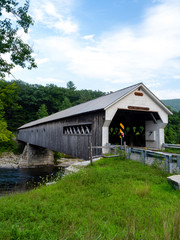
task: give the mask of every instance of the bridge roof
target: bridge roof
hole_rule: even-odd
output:
[[[150,92],[151,94],[156,100],[164,109],[169,114],[171,114],[170,110],[154,95],[147,89],[143,83],[139,83],[134,85],[117,91],[100,97],[78,105],[69,108],[56,113],[40,119],[31,122],[21,126],[18,129],[28,128],[37,125],[53,121],[77,115],[84,113],[100,110],[105,110],[118,101],[122,98],[141,86]]]

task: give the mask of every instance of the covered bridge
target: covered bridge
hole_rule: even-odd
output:
[[[25,124],[18,129],[17,139],[20,141],[45,148],[64,153],[76,157],[87,159],[89,158],[89,153],[88,146],[91,141],[93,146],[104,146],[109,143],[112,144],[120,144],[121,141],[120,136],[120,123],[125,127],[121,130],[124,134],[123,141],[126,141],[126,145],[145,147],[153,149],[160,149],[164,141],[164,129],[168,122],[168,116],[172,112],[142,83],[137,84],[95,99],[64,110],[38,120]],[[101,154],[100,150],[93,150],[95,154]]]

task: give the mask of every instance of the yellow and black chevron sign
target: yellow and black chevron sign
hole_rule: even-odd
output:
[[[124,137],[124,126],[121,122],[120,125],[120,138]]]

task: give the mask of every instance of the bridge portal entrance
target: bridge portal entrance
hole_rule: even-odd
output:
[[[155,125],[159,119],[160,120],[159,114],[156,112],[145,111],[131,110],[118,109],[109,127],[109,142],[112,144],[116,144],[120,145],[121,144],[120,131],[120,124],[121,122],[124,126],[124,131],[123,129],[124,134],[123,141],[126,141],[126,144],[133,147],[133,146],[140,147],[145,147],[146,145],[146,122],[151,122]]]

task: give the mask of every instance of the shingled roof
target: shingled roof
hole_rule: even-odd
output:
[[[141,86],[142,86],[146,87],[141,83],[139,83],[134,85],[117,91],[98,98],[69,108],[64,110],[48,116],[31,122],[24,125],[18,128],[19,129],[27,128],[32,126],[41,124],[69,117],[85,113],[100,110],[105,110],[113,104],[120,100],[120,99],[124,97],[131,92]],[[162,105],[166,108],[165,105],[162,104],[159,99],[158,99],[154,96]]]

